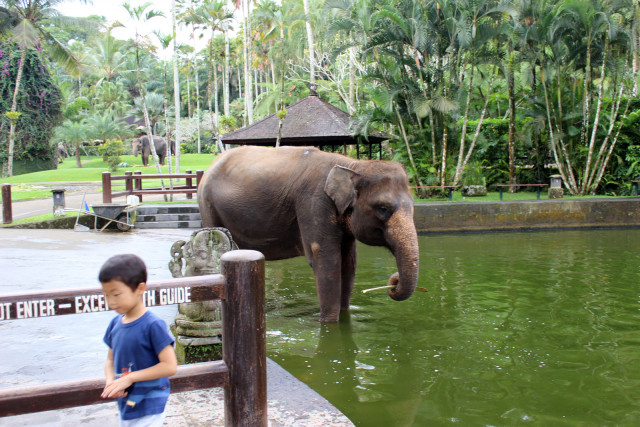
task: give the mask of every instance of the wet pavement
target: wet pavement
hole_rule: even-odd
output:
[[[71,230],[25,230],[0,228],[0,294],[44,290],[98,286],[97,273],[103,262],[112,255],[120,253],[136,253],[144,259],[149,271],[149,281],[172,277],[167,265],[170,258],[170,247],[177,240],[187,239],[194,230],[136,230],[132,232],[78,232]],[[76,378],[102,377],[107,349],[102,342],[103,333],[113,314],[108,312],[18,320],[0,321],[0,388],[34,385],[52,381],[67,381]],[[268,384],[269,417],[271,426],[349,426],[353,424],[324,399],[273,362],[268,362]],[[169,402],[166,426],[207,426],[224,425],[222,388],[173,394]],[[112,403],[14,417],[0,418],[0,426],[74,426],[78,425],[97,426],[117,425],[117,411]],[[169,324],[177,312],[175,306],[150,308]]]

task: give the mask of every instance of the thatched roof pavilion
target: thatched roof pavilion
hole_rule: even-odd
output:
[[[312,88],[309,96],[287,107],[287,115],[282,124],[280,145],[301,146],[331,147],[342,146],[346,154],[346,145],[357,145],[358,158],[360,154],[360,145],[369,146],[369,157],[371,157],[371,145],[378,145],[380,151],[382,141],[389,139],[388,136],[378,133],[369,134],[367,139],[360,135],[355,135],[350,128],[350,115],[320,98]],[[279,121],[275,113],[247,127],[222,135],[221,140],[225,144],[275,146],[277,140]]]

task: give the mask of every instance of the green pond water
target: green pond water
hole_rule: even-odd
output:
[[[531,425],[568,426],[640,425],[640,229],[443,235],[420,236],[420,285],[429,289],[428,293],[417,292],[406,302],[392,301],[383,290],[362,294],[360,290],[383,285],[396,269],[394,258],[383,248],[358,247],[358,269],[351,309],[338,324],[322,325],[317,320],[319,312],[312,273],[303,258],[267,263],[268,355],[335,405],[358,426],[498,426]]]

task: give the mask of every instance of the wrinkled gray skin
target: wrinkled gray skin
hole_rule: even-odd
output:
[[[142,137],[133,139],[131,143],[134,157],[140,152],[142,160],[143,166],[148,166],[148,160],[151,153],[151,149],[147,135]],[[167,152],[167,143],[164,137],[152,136],[160,164],[164,166]]]
[[[349,309],[356,267],[356,239],[368,245],[387,247],[395,256],[398,270],[389,280],[389,284],[397,287],[388,290],[389,297],[403,301],[411,296],[417,285],[419,262],[418,241],[413,218],[413,199],[409,189],[407,175],[399,163],[384,161],[361,161],[307,147],[290,147],[268,148],[247,146],[229,150],[218,156],[204,175],[198,191],[198,198],[203,227],[224,227],[230,230],[234,240],[241,249],[254,249],[262,252],[267,260],[277,260],[304,255],[314,271],[321,312],[320,322],[338,322],[340,311]]]

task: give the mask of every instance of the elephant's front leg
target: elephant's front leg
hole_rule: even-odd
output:
[[[320,322],[338,322],[340,313],[342,297],[342,260],[340,248],[335,245],[323,248],[317,243],[311,245],[312,259],[312,267],[315,275],[317,292],[320,306]]]
[[[350,299],[353,291],[357,261],[356,242],[353,237],[348,237],[343,240],[341,250],[342,254],[341,275],[341,310],[348,310],[350,305]]]

